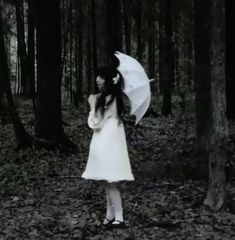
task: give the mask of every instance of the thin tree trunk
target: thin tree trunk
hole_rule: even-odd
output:
[[[233,0],[226,0],[226,52],[226,91],[227,117],[230,119],[235,119],[235,96],[234,91],[235,83],[234,85],[235,73],[234,68],[235,48],[235,37],[234,33],[235,25],[235,1]]]
[[[79,68],[78,75],[79,85],[77,90],[78,96],[78,100],[79,102],[83,102],[83,57],[84,53],[83,48],[83,28],[84,30],[83,23],[83,4],[81,4],[81,0],[79,0],[79,6],[78,25],[79,29],[78,34],[78,44],[79,52],[78,50],[79,55],[78,60],[79,58]]]
[[[75,29],[76,37],[76,62],[76,90],[75,105],[78,105],[79,102],[83,102],[83,57],[84,53],[83,46],[83,21],[83,4],[80,3],[82,3],[81,0],[77,0],[75,3],[76,13],[76,31]]]
[[[87,82],[88,80],[87,87],[87,95],[89,96],[92,90],[92,86],[91,82],[92,76],[92,64],[91,57],[92,59],[91,52],[92,45],[91,42],[91,34],[90,29],[88,35],[88,40],[87,45],[88,43],[87,49],[88,47],[87,60],[87,66],[88,64],[87,71]]]
[[[131,12],[130,5],[130,0],[122,0],[123,7],[123,11],[124,27],[125,39],[126,53],[129,55],[131,55],[131,23],[130,10]]]
[[[93,30],[95,35],[93,39],[97,42],[94,45],[95,51],[94,53],[97,57],[97,64],[100,66],[105,66],[108,64],[109,60],[109,51],[108,47],[110,43],[109,42],[107,31],[108,29],[108,25],[107,18],[108,20],[107,5],[107,1],[109,0],[93,0],[94,16],[95,17],[94,22],[94,26],[95,28]],[[96,44],[96,49],[95,47]]]
[[[16,93],[19,94],[20,94],[21,89],[21,85],[20,70],[20,60],[18,54],[17,55],[17,60],[15,61],[17,61],[16,65],[16,69],[17,81],[17,89]]]
[[[62,0],[62,22],[61,20],[62,24],[62,57],[61,72],[63,77],[64,75],[64,83],[66,88],[68,88],[68,78],[66,77],[67,75],[67,66],[66,62],[67,54],[67,48],[69,37],[69,33],[70,29],[69,25],[71,16],[72,8],[72,0],[69,0],[69,6],[67,11],[65,6],[66,0]],[[66,12],[68,12],[67,14],[66,16]]]
[[[78,14],[79,8],[78,1],[75,0],[74,5],[75,3],[76,14],[75,31],[75,77],[76,93],[74,95],[74,105],[77,106],[78,106],[78,96],[79,80],[79,66],[78,68],[79,62],[79,49],[78,37],[79,33],[78,18]]]
[[[23,0],[16,0],[15,3],[16,14],[17,26],[17,39],[18,53],[20,60],[21,67],[20,68],[21,74],[21,78],[23,94],[27,96],[30,96],[30,82],[29,75],[28,62],[28,58],[26,50],[25,35],[24,23],[23,18],[24,20],[23,11]]]
[[[107,32],[108,36],[109,48],[108,46],[109,53],[108,53],[112,58],[112,54],[117,50],[118,51],[122,51],[122,40],[121,21],[121,1],[119,0],[111,0],[113,1],[106,0],[107,8],[107,15],[108,27]]]
[[[181,55],[182,62],[181,60],[182,72],[182,76],[181,74],[182,82],[182,90],[184,93],[187,88],[188,75],[188,62],[187,64],[188,58],[188,49],[187,32],[186,17],[187,17],[183,12],[181,15],[181,16],[182,36],[183,34],[182,49],[182,53],[181,51],[182,57]]]
[[[180,18],[179,20],[179,15],[176,15],[175,18],[174,24],[175,28],[174,45],[174,53],[175,59],[174,57],[175,65],[175,84],[176,88],[180,90],[180,85],[181,87],[180,80],[180,58],[180,52],[179,54],[180,48],[180,44],[179,37],[180,33],[179,29],[180,23],[179,25]]]
[[[91,0],[91,7],[92,25],[92,56],[94,69],[93,74],[94,78],[93,76],[94,82],[93,80],[94,86],[94,90],[96,91],[98,90],[97,85],[95,79],[97,68],[98,63],[96,62],[98,61],[97,58],[98,58],[97,53],[97,35],[96,31],[97,26],[96,15],[96,0]]]
[[[165,32],[163,40],[163,48],[161,53],[163,54],[162,64],[163,92],[163,98],[162,113],[164,116],[168,116],[172,114],[171,103],[171,97],[172,87],[174,79],[174,58],[173,53],[172,32],[172,17],[171,0],[160,0],[163,1],[162,5],[164,13],[164,28]]]
[[[211,111],[210,95],[209,95],[211,87],[210,79],[211,79],[210,71],[209,67],[210,63],[210,38],[209,34],[210,28],[210,18],[208,14],[210,12],[209,7],[209,1],[200,1],[194,0],[195,10],[195,84],[196,94],[195,98],[196,108],[197,130],[197,139],[198,151],[203,153],[203,155],[207,153],[207,150],[209,146],[208,139],[209,138],[208,134],[211,121],[210,117],[211,115],[210,111]]]
[[[94,71],[94,65],[92,63],[92,24],[88,24],[88,30],[87,35],[88,33],[87,48],[87,81],[87,96],[89,96],[91,94],[92,90],[92,76],[94,76],[94,74],[92,74]],[[91,10],[91,4],[88,4],[88,12],[91,16],[92,15]]]
[[[150,0],[148,3],[148,56],[149,76],[150,78],[154,78],[155,74],[155,39],[154,37],[156,29],[155,28],[154,23],[155,5],[155,0]]]
[[[188,73],[188,79],[187,84],[188,88],[193,89],[193,46],[192,31],[190,28],[189,30],[190,26],[188,26],[188,35],[187,51],[188,63],[187,61],[188,67],[187,65]]]
[[[70,103],[74,102],[73,101],[73,88],[72,90],[73,80],[72,82],[73,78],[73,34],[74,28],[73,30],[72,13],[72,7],[71,9],[70,16],[71,16],[69,20],[70,20],[69,24],[70,26],[69,43],[69,70],[68,87],[68,94],[70,99]]]
[[[67,33],[66,24],[65,1],[67,0],[61,0],[61,28],[62,36],[61,40],[62,48],[62,59],[61,62],[62,60],[61,68],[62,78],[63,80],[65,75],[64,72],[66,72],[65,67],[66,50],[67,42]]]
[[[183,65],[184,75],[183,73],[184,79],[184,88],[187,89],[192,87],[192,57],[193,59],[192,53],[193,49],[192,48],[192,19],[190,13],[188,13],[182,15],[183,31],[183,38],[184,36],[183,43]]]
[[[165,41],[165,25],[164,16],[165,14],[164,9],[163,0],[159,0],[159,12],[160,10],[159,19],[159,77],[160,75],[159,82],[159,88],[161,95],[163,92],[163,71],[165,55],[164,47]]]
[[[5,50],[4,39],[3,34],[2,21],[1,8],[0,11],[0,67],[0,84],[3,88],[4,92],[5,92],[9,107],[10,114],[13,122],[18,148],[32,147],[32,140],[29,136],[25,130],[23,125],[16,110],[11,91],[10,81],[8,64],[7,63],[7,58]]]
[[[143,4],[141,0],[136,0],[136,26],[137,48],[137,57],[139,61],[142,61],[143,49],[142,32],[142,6]]]
[[[35,0],[28,0],[28,56],[29,70],[30,88],[30,95],[34,100],[35,96],[35,19],[34,21],[35,10],[34,8]]]

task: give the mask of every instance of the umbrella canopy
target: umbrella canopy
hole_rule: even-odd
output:
[[[136,125],[144,115],[146,112],[149,106],[151,97],[150,86],[150,82],[144,69],[140,63],[135,59],[127,55],[120,52],[115,52],[115,56],[118,58],[120,63],[117,69],[122,75],[124,80],[124,93],[126,94],[130,101],[131,107],[131,114],[136,116]]]

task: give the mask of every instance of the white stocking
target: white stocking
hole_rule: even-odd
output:
[[[120,193],[115,184],[108,183],[106,188],[108,191],[109,195],[111,199],[112,204],[114,211],[115,220],[123,222],[123,215],[122,202]]]
[[[114,210],[112,204],[111,197],[110,197],[108,189],[105,187],[106,196],[107,208],[106,213],[106,217],[108,220],[112,220],[114,217]]]

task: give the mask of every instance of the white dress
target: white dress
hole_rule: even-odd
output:
[[[100,111],[95,112],[95,106],[96,96],[92,95],[94,99],[88,119],[88,126],[94,130],[91,142],[90,144],[89,155],[85,171],[81,176],[86,179],[101,180],[105,180],[109,182],[113,182],[125,180],[134,180],[133,174],[132,174],[130,162],[127,149],[125,133],[123,123],[119,123],[117,112],[116,99],[107,107],[104,113],[103,118]],[[106,102],[110,99],[110,95],[106,98]]]

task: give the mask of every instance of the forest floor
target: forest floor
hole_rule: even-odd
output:
[[[88,154],[89,144],[92,133],[86,124],[87,106],[76,109],[72,107],[65,106],[63,110],[64,127],[66,135],[77,145],[77,152],[69,152],[30,149],[18,151],[14,151],[15,141],[14,134],[11,124],[0,125],[0,195],[0,240],[26,240],[30,239],[55,240],[76,239],[85,240],[154,240],[159,239],[215,240],[219,239],[230,240],[235,239],[235,216],[225,208],[219,212],[210,211],[202,203],[205,196],[207,184],[205,180],[189,180],[193,170],[187,167],[193,165],[195,161],[192,157],[193,148],[195,143],[194,122],[193,118],[168,118],[148,116],[142,120],[140,126],[136,128],[130,125],[126,124],[126,132],[129,151],[135,181],[119,183],[119,188],[122,193],[124,212],[127,227],[123,229],[106,229],[101,225],[105,214],[105,197],[104,192],[98,182],[83,180],[80,176],[84,170]],[[21,101],[19,108],[21,118],[28,132],[34,134],[34,126],[31,103]]]

